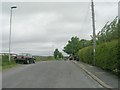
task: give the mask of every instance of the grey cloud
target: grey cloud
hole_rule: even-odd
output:
[[[55,48],[59,48],[61,52],[63,48],[67,42],[73,36],[79,36],[82,40],[82,38],[86,39],[90,39],[90,34],[91,36],[92,32],[91,15],[90,4],[89,2],[9,2],[6,2],[2,3],[3,24],[2,37],[2,44],[3,48],[2,48],[4,52],[8,52],[8,46],[9,26],[9,20],[10,10],[10,6],[15,5],[19,8],[13,10],[12,32],[12,52],[20,53],[21,52],[28,52],[33,54],[42,55],[52,55]],[[95,3],[96,26],[96,30],[99,31],[107,21],[111,20],[115,17],[117,16],[117,4],[116,2],[112,3],[104,2],[106,3],[97,3],[99,2]]]

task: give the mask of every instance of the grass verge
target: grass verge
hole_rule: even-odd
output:
[[[17,65],[15,62],[11,61],[12,62],[3,62],[2,65],[2,70],[8,69],[13,67]]]
[[[1,55],[0,58],[1,56],[0,64],[0,68],[1,70],[0,71],[5,71],[3,70],[9,69],[18,65],[18,63],[17,65],[15,61],[13,56],[11,59],[11,62],[8,61],[8,55]]]

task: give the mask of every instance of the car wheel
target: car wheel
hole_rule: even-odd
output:
[[[26,64],[30,64],[30,61],[28,60],[27,59]]]
[[[35,60],[33,60],[33,63],[35,63]]]

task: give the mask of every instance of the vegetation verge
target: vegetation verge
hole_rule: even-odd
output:
[[[96,50],[95,61],[95,65],[105,70],[112,72],[116,74],[118,74],[118,73],[120,70],[118,67],[118,61],[119,63],[118,58],[118,54],[119,56],[118,49],[118,40],[113,40],[113,41],[105,43],[100,44],[96,46]],[[86,47],[82,49],[79,50],[78,53],[79,60],[89,64],[92,64],[93,66],[93,47],[91,46],[87,46],[89,47]]]

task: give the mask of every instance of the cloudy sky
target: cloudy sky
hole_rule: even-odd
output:
[[[53,52],[55,48],[57,48],[61,51],[63,52],[63,48],[67,43],[68,39],[69,41],[72,36],[77,36],[81,39],[91,39],[89,35],[92,35],[92,27],[90,2],[2,2],[2,18],[1,17],[0,19],[2,19],[2,40],[1,38],[0,43],[2,43],[2,52],[8,52],[9,29],[10,6],[16,5],[18,8],[13,10],[12,27],[12,42],[11,51],[14,53],[20,53],[25,52],[37,55],[53,55]],[[96,33],[101,30],[101,29],[107,21],[112,21],[118,14],[118,2],[95,2],[95,9],[96,29]]]

